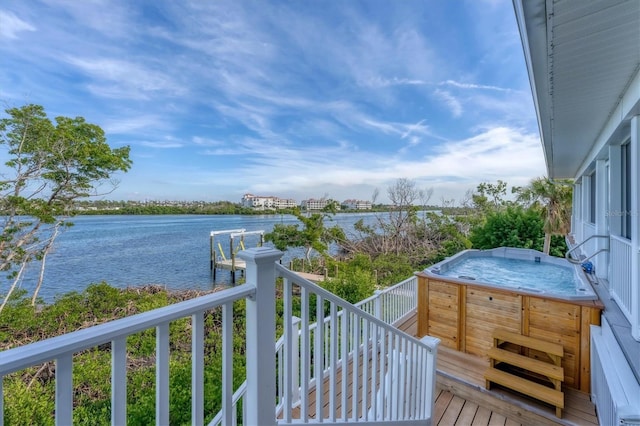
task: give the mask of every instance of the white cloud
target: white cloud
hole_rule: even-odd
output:
[[[66,61],[94,79],[92,83],[87,85],[90,91],[100,96],[123,99],[146,99],[155,92],[164,92],[169,95],[181,95],[185,90],[171,79],[167,74],[151,69],[146,66],[118,59],[100,58],[85,59],[77,57],[67,57]]]
[[[440,85],[445,85],[452,86],[457,88],[468,89],[491,90],[496,91],[507,92],[511,91],[511,89],[488,85],[475,84],[469,83],[463,83],[452,80],[447,80],[440,83]]]
[[[166,130],[170,127],[166,121],[161,116],[155,115],[151,115],[139,114],[132,110],[127,111],[122,111],[124,116],[115,118],[105,118],[100,126],[109,134],[119,134],[150,133],[158,131]]]
[[[459,117],[463,114],[463,109],[462,105],[458,99],[452,95],[449,91],[438,89],[436,89],[434,93],[438,97],[443,100],[448,109],[450,110],[454,117]]]
[[[17,39],[20,32],[27,31],[36,31],[35,27],[27,22],[23,21],[14,14],[12,12],[8,12],[0,10],[0,38],[12,39]]]
[[[153,148],[166,149],[170,149],[181,148],[185,145],[184,144],[179,142],[173,141],[141,141],[140,145]]]
[[[367,79],[359,82],[362,86],[366,87],[377,88],[382,88],[394,86],[420,86],[428,84],[427,82],[419,79],[400,78],[396,77],[391,78],[391,79],[379,77],[371,77]]]

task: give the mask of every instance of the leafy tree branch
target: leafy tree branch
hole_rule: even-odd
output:
[[[83,117],[55,117],[55,124],[47,116],[42,106],[30,104],[17,108],[10,108],[5,111],[7,116],[0,120],[0,154],[6,161],[0,171],[0,211],[3,215],[0,239],[0,269],[11,282],[5,296],[5,301],[0,307],[0,311],[21,279],[28,264],[35,261],[41,263],[41,271],[32,300],[34,304],[43,280],[45,259],[61,229],[72,224],[67,220],[72,214],[73,203],[77,200],[99,195],[104,183],[109,185],[108,192],[118,185],[113,179],[113,173],[128,171],[132,163],[129,157],[130,147],[110,148],[103,131],[98,125],[87,123]]]

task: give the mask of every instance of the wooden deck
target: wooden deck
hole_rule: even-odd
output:
[[[562,419],[556,417],[554,407],[498,387],[491,390],[485,390],[484,370],[488,367],[488,360],[440,346],[438,350],[437,370],[437,384],[438,394],[435,402],[434,425],[586,425],[598,425],[595,409],[588,394],[569,388],[565,388],[565,408]],[[413,316],[397,327],[411,335],[416,335],[417,327],[417,316]]]
[[[565,407],[561,420],[555,416],[555,407],[495,386],[490,390],[485,389],[484,371],[489,365],[488,360],[440,346],[438,350],[435,406],[432,424],[446,426],[491,426],[498,425],[511,426],[520,425],[524,426],[533,425],[598,425],[595,409],[588,395],[569,388],[565,389]],[[415,337],[417,328],[415,315],[398,325],[398,328]],[[310,419],[315,418],[316,408],[316,399],[315,390],[310,390],[307,400],[307,413]],[[331,408],[328,403],[328,378],[324,387],[325,394],[323,399],[326,403],[322,408],[325,419],[330,417]],[[342,415],[341,395],[336,395],[337,406],[332,408],[338,421]],[[336,370],[337,388],[341,389],[342,373]],[[300,418],[300,406],[292,410],[292,418]],[[352,415],[352,400],[348,398],[347,417]],[[361,396],[358,402],[358,415],[361,415]],[[350,387],[353,379],[348,375],[347,379]]]

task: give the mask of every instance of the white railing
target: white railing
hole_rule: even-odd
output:
[[[115,425],[127,424],[127,338],[136,333],[155,328],[156,332],[156,424],[169,424],[169,324],[178,319],[192,317],[192,400],[191,407],[193,424],[202,424],[204,413],[204,344],[204,312],[222,306],[223,330],[232,330],[233,303],[238,300],[256,295],[255,286],[247,285],[204,296],[140,314],[4,351],[0,353],[0,395],[4,396],[2,389],[2,379],[9,374],[53,360],[55,364],[55,421],[57,425],[71,425],[73,418],[73,356],[85,350],[107,344],[111,344],[111,422]],[[224,333],[222,343],[223,365],[227,365],[232,356],[233,342],[228,333]],[[222,384],[222,400],[226,401],[232,398],[233,391],[225,379]],[[4,408],[0,402],[0,425],[4,420]],[[229,418],[228,409],[223,416]]]
[[[632,322],[631,314],[632,298],[632,284],[631,273],[632,255],[631,242],[625,238],[612,235],[610,239],[610,261],[609,292],[620,308],[623,313],[630,322]]]
[[[216,293],[9,350],[0,353],[0,425],[4,422],[4,394],[1,381],[9,374],[53,360],[55,364],[55,420],[58,425],[73,424],[73,356],[87,349],[110,344],[112,364],[111,379],[111,423],[118,425],[127,423],[127,337],[154,328],[156,335],[156,403],[155,424],[168,424],[170,420],[169,360],[170,356],[169,327],[172,322],[184,318],[191,318],[191,423],[201,425],[205,420],[204,382],[205,364],[204,350],[205,312],[215,308],[222,309],[221,409],[209,424],[234,425],[238,423],[268,425],[326,421],[332,422],[363,421],[384,424],[425,424],[432,416],[435,385],[435,361],[439,340],[427,337],[420,342],[275,263],[283,253],[269,248],[253,248],[239,254],[246,262],[246,284]],[[234,302],[246,299],[246,319],[239,324],[246,324],[246,380],[238,389],[233,388],[233,358]],[[284,279],[284,319],[298,318],[284,321],[284,334],[278,342],[279,349],[274,351],[276,323],[276,275]],[[315,318],[323,318],[328,315],[319,328],[313,324]]]
[[[596,229],[594,224],[586,222],[583,222],[583,228],[582,239],[581,241],[585,241],[590,240],[588,242],[584,244],[581,250],[584,255],[588,256],[597,251],[597,241],[593,237],[590,241],[591,236],[596,235]],[[579,241],[576,243],[581,243]]]
[[[302,422],[353,422],[357,421],[417,424],[429,420],[432,414],[435,385],[435,357],[439,341],[430,337],[419,341],[372,315],[350,304],[311,282],[303,279],[280,265],[276,265],[277,274],[283,278],[284,319],[297,318],[284,324],[283,377],[278,382],[282,387],[279,393],[279,424],[286,425]],[[323,327],[318,328],[312,319],[323,318]],[[299,317],[300,333],[296,324]],[[299,304],[294,295],[299,294]]]
[[[366,299],[355,304],[364,311],[380,319],[389,324],[396,325],[415,313],[417,306],[417,277],[413,276],[393,286],[380,291],[376,291],[374,295]]]

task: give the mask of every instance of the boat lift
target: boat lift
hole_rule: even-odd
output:
[[[229,270],[231,275],[231,281],[234,285],[236,276],[235,272],[239,270],[242,275],[246,267],[245,261],[241,259],[236,259],[237,252],[245,249],[245,236],[252,235],[259,235],[258,247],[262,246],[264,242],[264,230],[252,231],[247,231],[244,229],[231,229],[233,230],[211,231],[210,236],[210,268],[212,272],[214,282],[216,278],[216,269],[222,269]],[[216,243],[215,238],[219,235],[229,235],[228,257],[220,241]]]

